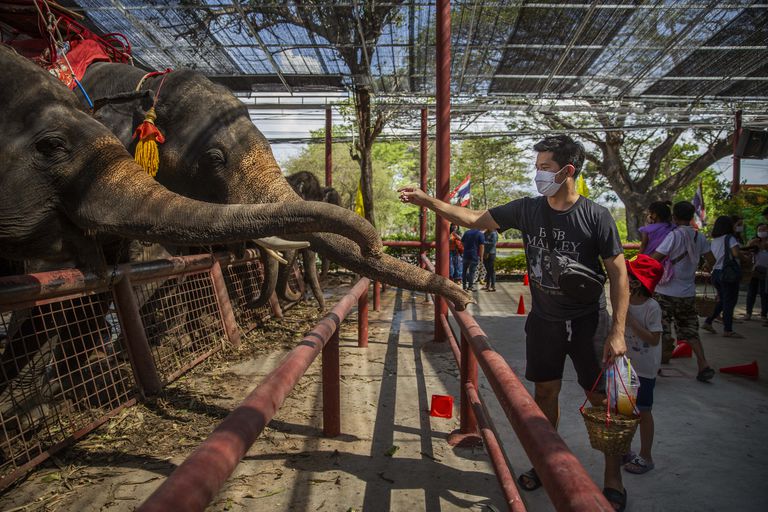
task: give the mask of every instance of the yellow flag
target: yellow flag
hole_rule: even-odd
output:
[[[362,184],[360,179],[358,186],[355,201],[354,209],[355,213],[364,218],[365,217],[365,213],[363,200],[362,189]]]
[[[587,185],[584,179],[582,174],[579,174],[576,181],[576,189],[579,194],[583,196],[588,198],[589,192]]]

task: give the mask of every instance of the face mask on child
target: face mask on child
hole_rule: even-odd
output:
[[[757,233],[757,236],[762,239],[768,238],[768,231],[762,231]]]

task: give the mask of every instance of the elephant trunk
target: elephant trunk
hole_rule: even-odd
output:
[[[317,252],[335,261],[349,270],[390,285],[413,290],[439,294],[452,302],[458,310],[464,310],[467,304],[474,302],[469,294],[460,287],[448,279],[385,254],[379,258],[372,258],[363,256],[357,247],[344,238],[331,234],[316,234],[306,237]]]
[[[196,201],[171,192],[153,180],[137,165],[112,138],[95,141],[91,154],[99,155],[86,164],[102,171],[88,182],[73,180],[63,195],[72,204],[65,204],[74,222],[82,228],[109,235],[182,245],[219,244],[268,236],[282,236],[295,233],[331,232],[341,234],[353,240],[366,255],[375,258],[382,254],[382,244],[375,229],[366,221],[349,214],[346,210],[320,202],[281,202],[272,204],[222,205]]]

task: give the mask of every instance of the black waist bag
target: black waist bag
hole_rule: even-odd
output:
[[[603,291],[606,280],[605,276],[594,271],[588,267],[553,249],[550,253],[551,263],[551,273],[554,281],[561,290],[570,298],[584,304],[594,303],[598,301]]]
[[[549,238],[553,232],[550,214],[545,212],[548,228],[546,245],[550,253],[550,271],[554,282],[564,294],[573,300],[583,304],[597,303],[603,291],[606,280],[605,276],[561,253],[549,247]]]

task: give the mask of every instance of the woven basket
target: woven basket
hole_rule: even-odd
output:
[[[618,414],[611,414],[610,422],[606,423],[606,408],[601,405],[580,410],[587,429],[592,448],[600,451],[609,455],[622,455],[628,453],[640,418]]]
[[[717,301],[716,297],[700,296],[695,296],[695,307],[697,312],[700,317],[709,317],[714,311]]]

